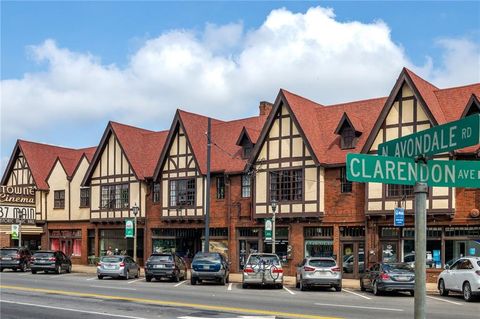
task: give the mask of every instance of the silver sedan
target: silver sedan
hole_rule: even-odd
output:
[[[140,267],[131,257],[127,256],[103,256],[97,266],[97,273],[98,279],[102,279],[105,277],[119,278],[128,279],[133,277],[138,278],[140,274]]]

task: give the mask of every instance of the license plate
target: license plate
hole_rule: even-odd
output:
[[[208,270],[210,267],[207,265],[203,265],[203,269],[206,270]]]
[[[47,261],[43,260],[39,260],[39,263],[45,263]]]
[[[157,265],[154,265],[154,268],[165,268],[165,265],[161,264]]]
[[[396,277],[397,281],[407,281],[411,279],[409,277],[401,276],[400,277]]]
[[[3,257],[2,260],[12,260],[12,258],[10,257]]]
[[[105,269],[115,269],[115,266],[105,266]]]

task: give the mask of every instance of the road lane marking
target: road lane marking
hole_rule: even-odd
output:
[[[86,279],[88,281],[89,281],[99,278],[97,277],[94,277]]]
[[[375,310],[379,310],[390,311],[401,312],[405,311],[403,309],[393,308],[372,307],[364,306],[343,305],[334,304],[315,303],[315,305],[322,306],[335,307],[354,308],[364,309]]]
[[[429,296],[426,297],[432,299],[434,299],[435,300],[444,302],[453,304],[458,305],[463,305],[460,303],[456,302],[440,298]]]
[[[111,289],[126,290],[138,290],[135,288],[118,287],[110,286],[94,285],[90,285],[90,287],[101,288]]]
[[[104,313],[92,311],[81,310],[69,308],[51,306],[35,304],[22,302],[10,301],[4,300],[0,300],[0,302],[14,304],[20,305],[31,306],[42,308],[60,310],[75,312],[91,314],[104,316],[113,317],[123,318],[136,319],[146,319],[143,317],[132,316],[124,315],[120,315],[108,313]]]
[[[174,285],[174,287],[177,287],[185,283],[187,281],[185,280],[183,281],[182,281]]]
[[[368,300],[371,300],[372,298],[356,293],[347,289],[343,288],[342,290],[348,293],[361,297]]]
[[[293,313],[277,311],[246,308],[235,307],[216,305],[198,304],[194,303],[180,302],[165,300],[147,299],[135,297],[117,296],[107,295],[101,294],[59,290],[26,287],[9,285],[0,285],[0,289],[5,289],[29,292],[45,293],[82,297],[87,297],[100,299],[117,300],[129,301],[134,302],[148,304],[152,304],[164,306],[189,308],[225,312],[233,312],[243,314],[270,315],[281,317],[308,319],[342,319],[339,317],[331,317],[308,314],[300,313]]]
[[[70,275],[69,273],[65,273],[63,274],[58,274],[50,276],[48,277],[51,278],[56,278],[65,276]]]
[[[140,279],[136,279],[128,282],[128,284],[130,284],[144,279],[142,278],[138,278]]]
[[[290,294],[295,295],[295,293],[289,289],[284,286],[283,285],[284,290],[285,290],[290,293]]]
[[[232,283],[229,283],[227,290],[231,291],[232,289]]]

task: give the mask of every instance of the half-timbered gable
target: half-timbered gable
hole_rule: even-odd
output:
[[[60,159],[57,159],[47,179],[50,190],[47,195],[48,221],[54,221],[69,220],[70,216],[69,215],[71,198],[70,191],[71,193],[70,181],[66,171]]]
[[[29,167],[24,155],[20,150],[8,180],[6,185],[25,186],[33,186],[35,185],[32,174]]]
[[[309,215],[320,216],[324,209],[324,200],[321,194],[324,190],[324,169],[316,165],[317,159],[312,155],[312,151],[307,143],[304,135],[282,91],[279,95],[254,151],[253,169],[254,175],[253,209],[255,217],[261,217],[271,212],[271,203],[273,199],[279,203],[277,212],[283,217],[305,217]]]

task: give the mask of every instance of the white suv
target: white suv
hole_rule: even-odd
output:
[[[439,293],[443,296],[447,296],[451,290],[452,291],[462,292],[465,300],[469,301],[473,300],[475,295],[480,295],[480,257],[464,257],[459,259],[449,267],[447,265],[445,270],[438,276],[438,285]]]

